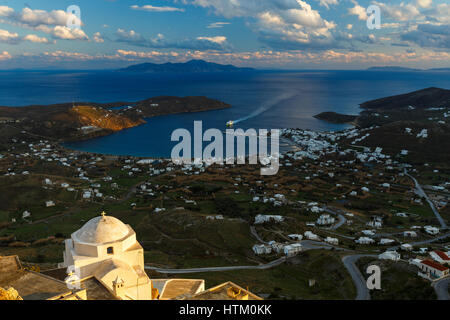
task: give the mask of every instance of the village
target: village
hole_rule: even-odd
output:
[[[210,225],[232,223],[249,226],[250,240],[235,245],[240,253],[230,253],[234,262],[250,260],[264,264],[282,257],[292,258],[312,249],[343,254],[371,254],[394,262],[405,261],[417,268],[417,277],[435,281],[447,276],[450,250],[444,239],[450,234],[446,222],[450,214],[447,204],[450,199],[448,168],[437,169],[431,165],[413,166],[403,161],[406,151],[393,156],[384,153],[381,147],[373,148],[358,146],[374,128],[358,129],[354,128],[338,132],[316,132],[308,130],[282,129],[282,137],[291,141],[294,148],[280,155],[280,172],[275,176],[259,176],[259,166],[213,165],[207,161],[199,164],[176,164],[167,159],[148,159],[92,154],[66,149],[57,143],[39,138],[24,131],[10,139],[0,159],[0,167],[5,191],[1,209],[0,252],[24,251],[31,257],[30,262],[51,262],[49,258],[41,254],[37,257],[30,250],[42,251],[42,247],[59,248],[65,231],[71,229],[68,221],[59,221],[53,228],[52,223],[70,216],[84,216],[76,223],[82,223],[97,209],[107,208],[110,213],[131,213],[142,217],[168,216],[181,213],[201,218]],[[419,191],[413,180],[420,175],[426,177],[426,183]],[[187,219],[184,229],[197,225]],[[426,139],[426,131],[418,133],[418,139]],[[216,251],[215,257],[227,255]],[[58,228],[62,223],[65,227],[58,232]]]

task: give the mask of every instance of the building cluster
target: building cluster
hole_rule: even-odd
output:
[[[302,252],[303,248],[301,243],[296,243],[286,244],[280,243],[273,241],[266,244],[257,244],[253,246],[252,251],[257,255],[264,255],[274,253],[279,254],[283,254],[287,257],[291,257],[296,255],[301,252]]]

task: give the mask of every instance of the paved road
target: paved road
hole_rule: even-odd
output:
[[[378,257],[375,255],[349,255],[351,256],[346,256],[341,259],[345,267],[350,274],[357,290],[357,295],[355,300],[370,300],[370,292],[367,287],[366,280],[363,276],[359,270],[355,265],[356,261],[363,257]]]
[[[179,269],[169,269],[153,267],[149,266],[145,266],[145,269],[152,270],[156,271],[160,273],[171,274],[182,274],[191,273],[214,272],[226,271],[245,270],[251,270],[249,269],[258,270],[263,270],[272,268],[278,266],[286,261],[286,257],[281,258],[265,264],[253,266],[239,266],[217,267],[201,268]]]
[[[441,216],[435,206],[416,179],[411,175],[407,173],[406,168],[404,171],[405,175],[406,175],[414,181],[416,190],[418,195],[425,198],[439,222],[441,226],[441,228],[445,229],[449,228],[448,227],[445,221]]]
[[[260,242],[264,244],[266,244],[269,242],[264,241],[259,235],[256,230],[254,226],[250,226],[250,230],[252,235]]]
[[[332,230],[336,230],[346,223],[347,220],[346,219],[343,215],[336,212],[327,207],[325,207],[322,209],[326,212],[337,216],[339,220],[338,223],[329,228]]]
[[[445,278],[434,283],[434,289],[437,295],[439,301],[440,300],[450,300],[449,288],[450,282],[450,278]]]
[[[450,237],[450,232],[448,232],[432,239],[420,241],[414,242],[409,242],[412,246],[419,245],[424,245],[428,244],[441,240],[445,239],[449,237]],[[389,250],[397,250],[401,247],[399,246],[395,246],[388,249]]]
[[[244,270],[263,270],[273,268],[283,263],[287,260],[286,256],[281,258],[273,261],[266,264],[251,266],[238,266],[216,267],[197,268],[181,269],[172,269],[160,268],[149,266],[145,266],[145,269],[150,270],[156,271],[160,273],[171,274],[180,274],[193,273],[212,272],[229,271]],[[318,249],[326,249],[330,250],[333,248],[336,250],[347,250],[345,249],[331,246],[331,245],[321,242],[308,240],[304,240],[299,242],[301,243],[304,251]]]

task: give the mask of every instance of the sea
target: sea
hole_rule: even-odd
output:
[[[66,143],[66,147],[71,149],[103,154],[135,156],[139,157],[168,158],[177,142],[171,142],[172,131],[182,128],[193,132],[194,121],[202,121],[204,131],[210,128],[225,130],[225,123],[231,120],[235,122],[235,128],[273,129],[292,128],[310,129],[320,131],[335,131],[349,128],[348,124],[332,124],[312,118],[316,114],[326,111],[333,111],[346,114],[356,114],[360,112],[359,104],[369,100],[405,93],[433,86],[450,89],[450,71],[426,71],[420,72],[394,71],[317,70],[283,71],[264,71],[233,73],[162,74],[128,73],[113,71],[36,71],[14,70],[0,72],[0,105],[19,107],[29,105],[41,105],[65,102],[114,102],[118,101],[133,102],[157,96],[205,96],[223,101],[231,105],[230,109],[162,116],[147,119],[146,124],[107,136],[86,141]]]

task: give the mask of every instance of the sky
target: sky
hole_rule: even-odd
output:
[[[266,69],[365,69],[372,66],[400,66],[416,68],[429,68],[450,67],[450,0],[382,0],[378,1],[364,0],[87,0],[73,1],[25,0],[0,0],[0,69],[22,68],[29,69],[111,69],[146,62],[162,63],[169,62],[182,62],[194,59]],[[379,9],[379,28],[373,28],[375,20],[372,11],[366,12],[369,5]]]

